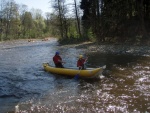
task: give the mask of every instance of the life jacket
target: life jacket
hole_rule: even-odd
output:
[[[53,58],[54,63],[56,64],[61,63],[58,61],[63,59],[59,56],[59,55],[55,55]]]
[[[77,67],[82,66],[83,68],[85,60],[86,59],[79,59],[77,62]]]

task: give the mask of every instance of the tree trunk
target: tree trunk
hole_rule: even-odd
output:
[[[144,18],[144,14],[143,11],[144,13],[143,8],[144,8],[143,4],[143,0],[138,0],[137,5],[138,10],[138,14],[140,22],[141,32],[145,37],[146,33],[145,24]]]
[[[62,8],[61,7],[60,0],[58,0],[59,15],[60,24],[60,28],[61,38],[64,38],[63,30],[63,26],[62,13],[61,14]]]
[[[80,23],[78,15],[77,7],[76,2],[76,0],[74,0],[75,6],[75,10],[77,23],[78,31],[79,37],[82,37],[80,27]]]

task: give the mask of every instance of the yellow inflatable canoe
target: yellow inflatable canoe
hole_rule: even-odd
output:
[[[76,68],[58,68],[50,66],[48,63],[43,63],[44,70],[48,72],[57,74],[64,75],[68,76],[73,77],[77,75],[80,77],[89,78],[91,78],[101,75],[103,70],[105,67],[105,66],[98,68],[88,68],[85,70],[79,70],[78,68],[74,69]]]

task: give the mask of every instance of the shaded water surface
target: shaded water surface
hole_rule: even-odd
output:
[[[43,113],[60,112],[73,113],[77,112],[96,113],[103,113],[107,112],[112,113],[137,113],[144,112],[142,113],[150,112],[150,57],[142,56],[122,55],[106,54],[94,53],[90,52],[86,53],[84,49],[77,49],[73,47],[65,46],[58,46],[57,41],[55,39],[45,42],[40,41],[32,42],[23,41],[5,42],[0,43],[0,113],[12,113],[16,112],[29,113]],[[56,51],[60,51],[63,59],[68,62],[64,65],[67,67],[76,66],[77,56],[82,53],[88,55],[89,59],[87,65],[89,67],[97,67],[101,66],[106,65],[106,69],[109,73],[109,75],[105,77],[101,76],[100,78],[92,79],[80,79],[76,80],[72,78],[67,78],[62,76],[56,75],[51,74],[44,71],[42,65],[43,62],[48,62],[53,66],[52,58],[55,52]]]

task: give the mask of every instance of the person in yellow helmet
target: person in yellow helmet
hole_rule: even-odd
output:
[[[84,65],[88,58],[83,58],[83,55],[79,55],[79,58],[77,62],[77,67],[79,67],[79,70],[83,69],[81,70],[85,69],[85,66]]]

